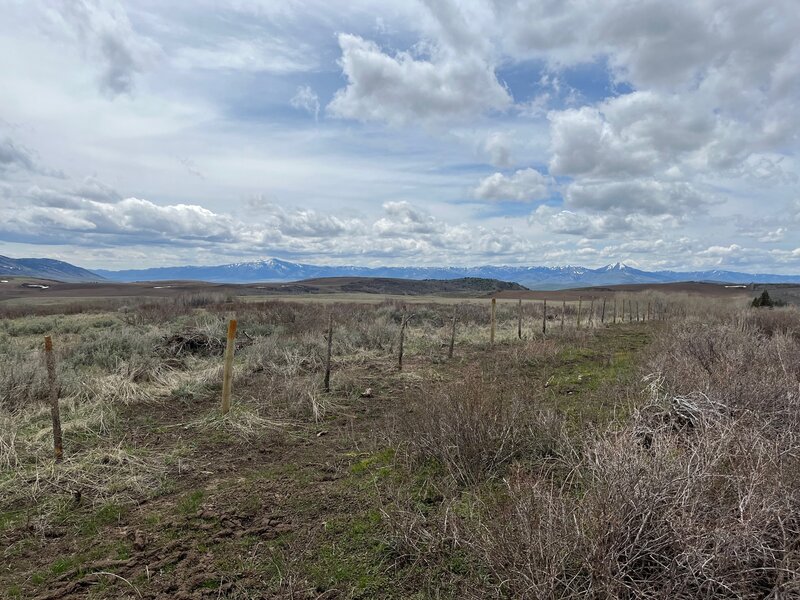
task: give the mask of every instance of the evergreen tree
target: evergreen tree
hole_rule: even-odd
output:
[[[767,290],[764,290],[760,297],[755,298],[752,303],[752,307],[773,307],[773,302],[770,297]]]

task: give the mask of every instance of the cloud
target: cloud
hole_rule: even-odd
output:
[[[30,152],[26,148],[16,145],[10,137],[0,138],[0,173],[12,170],[35,170],[35,162]]]
[[[291,98],[290,103],[291,106],[297,109],[306,111],[314,117],[315,121],[318,121],[320,108],[320,103],[318,95],[312,90],[310,86],[299,86],[295,95]]]
[[[333,116],[364,121],[382,121],[397,125],[462,119],[492,110],[499,111],[508,108],[512,101],[508,92],[497,80],[492,66],[482,57],[471,53],[456,55],[443,48],[432,48],[429,58],[417,58],[409,52],[400,52],[393,56],[383,52],[376,43],[351,34],[339,34],[338,39],[342,54],[340,65],[348,81],[347,87],[337,91],[327,109]]]
[[[257,216],[251,221],[261,227],[268,227],[284,236],[303,238],[335,238],[346,235],[355,235],[364,231],[364,225],[361,220],[352,218],[343,218],[332,215],[327,215],[311,209],[296,209],[288,210],[262,195],[252,197],[248,201],[249,212]]]
[[[603,214],[595,212],[580,212],[541,205],[529,217],[530,224],[541,228],[550,233],[573,236],[591,239],[598,239],[635,233],[640,234],[645,231],[653,231],[659,224],[657,220],[647,219],[635,214]]]
[[[17,143],[9,136],[0,137],[0,176],[14,174],[18,175],[31,174],[36,174],[59,178],[64,178],[64,174],[60,171],[49,168],[41,163],[36,156],[35,152],[24,146]]]
[[[664,182],[653,180],[630,180],[624,181],[585,183],[572,183],[567,187],[565,202],[567,206],[576,209],[587,209],[600,212],[612,212],[626,214],[632,213],[651,216],[666,215],[681,217],[688,214],[703,212],[711,200],[709,196],[698,191],[691,185],[685,182]]]
[[[311,71],[319,66],[310,46],[297,39],[284,39],[275,35],[271,35],[253,39],[243,39],[235,37],[205,41],[205,45],[189,45],[179,48],[171,59],[173,64],[180,69],[190,71],[195,69],[224,70],[235,72],[286,74]]]
[[[70,2],[12,2],[4,9],[0,37],[0,207],[4,248],[36,253],[36,244],[64,243],[59,252],[95,252],[95,261],[186,260],[271,253],[361,262],[375,260],[392,263],[547,262],[638,260],[642,265],[697,266],[715,261],[706,248],[749,247],[739,260],[761,268],[793,266],[798,213],[795,209],[800,99],[800,16],[793,0],[704,0],[693,3],[665,3],[654,0],[519,0],[439,0],[333,3],[320,0],[172,3],[81,0]],[[258,212],[245,212],[246,201],[261,192],[273,201]],[[301,119],[322,109],[333,117],[306,128]],[[49,164],[69,169],[73,179],[52,180]],[[496,206],[463,205],[464,195]]]
[[[377,235],[384,237],[391,237],[426,234],[433,234],[442,229],[441,225],[431,216],[420,211],[406,201],[386,202],[383,206],[386,216],[375,222],[372,229]]]
[[[110,97],[132,93],[136,76],[155,61],[161,51],[159,45],[151,39],[134,31],[126,10],[120,3],[113,0],[76,0],[72,2],[59,2],[47,6],[46,13],[56,27],[57,36],[69,31],[80,42],[87,57],[99,67],[98,82],[101,91]]]
[[[500,168],[507,168],[512,165],[511,152],[510,147],[511,141],[507,133],[493,132],[487,136],[484,146],[484,150],[489,156],[491,165]]]
[[[685,174],[687,168],[707,168],[712,160],[722,161],[722,155],[729,152],[719,144],[719,125],[711,110],[686,105],[677,96],[665,96],[649,92],[634,92],[605,101],[597,107],[586,107],[551,112],[549,116],[552,136],[550,170],[552,174],[576,177],[632,177],[668,172]]]
[[[550,188],[551,180],[534,169],[528,168],[516,171],[511,177],[498,172],[481,180],[473,192],[473,196],[477,199],[499,201],[530,202],[546,199],[550,194]]]

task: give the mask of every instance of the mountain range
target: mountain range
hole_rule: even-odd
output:
[[[686,281],[701,281],[733,284],[766,283],[789,283],[800,284],[800,275],[757,274],[718,270],[684,272],[672,271],[645,271],[619,263],[595,269],[576,266],[550,267],[532,266],[418,267],[376,267],[312,265],[276,259],[270,259],[213,266],[181,266],[117,271],[103,270],[90,271],[59,260],[26,258],[16,259],[0,256],[0,276],[23,276],[71,282],[109,281],[122,282],[180,280],[191,280],[222,283],[285,282],[316,278],[341,277],[382,277],[423,280],[427,279],[442,280],[472,277],[514,282],[533,289],[553,289],[628,284],[663,283]]]
[[[800,276],[743,273],[718,270],[686,272],[668,271],[645,271],[619,263],[595,269],[576,266],[551,267],[533,266],[417,267],[385,267],[329,266],[296,263],[273,258],[264,260],[213,266],[188,266],[116,271],[96,270],[97,274],[109,280],[125,282],[136,281],[197,280],[222,283],[283,282],[326,277],[386,277],[406,279],[451,279],[474,277],[514,282],[533,289],[554,289],[624,284],[663,283],[682,281],[703,281],[735,284],[762,283],[800,283]]]

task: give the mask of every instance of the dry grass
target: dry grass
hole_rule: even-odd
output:
[[[384,509],[393,529],[394,549],[406,559],[436,570],[456,552],[472,561],[472,582],[467,593],[475,597],[552,598],[779,598],[800,595],[800,344],[794,334],[800,324],[797,311],[777,313],[725,311],[706,324],[698,317],[675,319],[651,350],[648,367],[655,372],[644,381],[642,399],[630,418],[596,430],[585,429],[575,437],[541,435],[554,428],[537,428],[500,382],[455,384],[446,390],[430,390],[414,410],[407,432],[408,455],[419,464],[431,459],[469,491],[430,482],[441,496],[441,508],[431,513],[412,496]],[[547,440],[548,452],[535,451],[542,439]],[[502,475],[502,486],[485,487]]]
[[[541,335],[541,305],[524,304],[524,340],[517,340],[517,304],[499,304],[497,347],[488,353],[488,304],[335,304],[325,307],[285,302],[233,302],[223,298],[206,297],[146,305],[123,312],[46,315],[2,321],[0,333],[0,513],[25,514],[42,533],[79,497],[87,505],[129,504],[157,494],[175,474],[193,466],[178,446],[155,451],[125,431],[123,415],[155,405],[173,409],[174,423],[156,425],[164,432],[190,431],[205,443],[253,444],[289,434],[305,440],[331,427],[348,401],[370,385],[384,386],[396,417],[387,427],[397,460],[379,477],[398,477],[398,487],[381,496],[390,534],[380,541],[395,554],[397,570],[415,569],[427,580],[445,576],[463,596],[519,598],[779,598],[800,595],[800,317],[795,309],[749,310],[733,301],[715,305],[692,298],[669,298],[667,318],[647,326],[656,339],[638,361],[644,378],[637,389],[585,385],[588,411],[615,392],[636,402],[616,421],[568,426],[542,376],[551,370],[576,379],[588,366],[616,377],[614,351],[602,366],[597,349],[599,318],[590,327],[585,312],[578,331],[575,302],[569,305],[564,331],[560,327],[560,305],[553,306],[546,337]],[[41,335],[55,334],[66,450],[66,462],[56,466],[51,457],[50,418],[41,352]],[[247,344],[236,349],[233,410],[223,418],[216,409],[221,370],[219,351],[227,319],[235,315]],[[332,394],[322,390],[328,309],[334,318]],[[400,375],[394,370],[400,321],[412,312],[416,315],[405,333],[409,368]],[[445,357],[453,306],[458,314],[455,359]],[[638,298],[655,303],[667,300],[654,294]]]

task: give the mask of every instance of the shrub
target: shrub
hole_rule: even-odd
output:
[[[527,457],[539,456],[553,450],[561,425],[550,411],[537,408],[528,393],[521,389],[505,386],[499,381],[479,376],[472,376],[463,381],[419,391],[412,401],[409,414],[400,425],[397,440],[414,463],[421,464],[432,460],[440,463],[459,484],[474,485],[501,475],[513,461]]]

